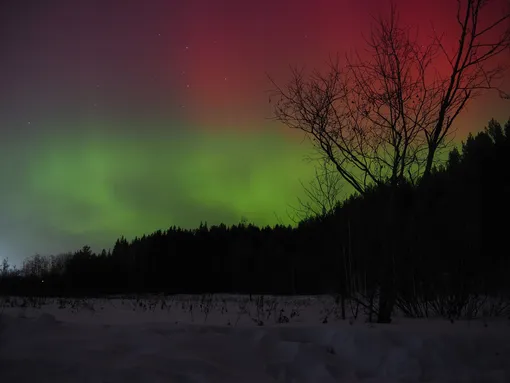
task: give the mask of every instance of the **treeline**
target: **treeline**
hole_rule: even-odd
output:
[[[393,185],[379,185],[363,196],[353,196],[339,204],[333,212],[302,221],[296,228],[281,226],[260,228],[250,224],[209,226],[203,224],[193,231],[174,227],[129,241],[123,238],[117,240],[112,250],[94,254],[87,245],[74,253],[48,257],[36,256],[27,259],[20,270],[13,270],[6,264],[1,272],[0,291],[4,294],[31,295],[92,295],[122,293],[246,293],[291,294],[330,293],[346,298],[359,294],[374,299],[385,285],[390,288],[390,302],[425,301],[446,297],[460,304],[474,294],[500,295],[510,292],[510,254],[508,246],[510,207],[510,121],[503,127],[492,119],[484,131],[468,137],[460,150],[452,149],[446,164],[438,165],[432,175],[414,185],[406,181]]]

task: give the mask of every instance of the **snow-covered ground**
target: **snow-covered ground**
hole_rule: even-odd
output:
[[[0,383],[119,382],[126,383],[135,382],[196,383],[200,382],[237,383],[274,382],[299,383],[368,382],[510,382],[510,321],[506,319],[455,321],[396,318],[391,325],[368,324],[360,316],[354,321],[350,305],[347,309],[348,320],[341,320],[339,309],[332,297],[270,298],[223,296],[182,296],[167,298],[154,296],[134,299],[120,298],[79,300],[7,300],[0,298]]]

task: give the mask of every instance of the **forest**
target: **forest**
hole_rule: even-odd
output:
[[[355,193],[328,211],[307,217],[294,226],[259,227],[249,224],[209,226],[205,222],[192,231],[174,227],[133,239],[119,238],[111,249],[95,254],[88,245],[71,253],[48,256],[35,255],[26,259],[21,269],[12,268],[5,259],[0,270],[0,294],[5,295],[32,296],[87,297],[110,294],[187,293],[201,294],[218,293],[291,295],[306,294],[332,294],[342,301],[356,299],[371,307],[380,320],[383,312],[398,306],[407,315],[417,317],[428,316],[428,307],[442,301],[446,316],[455,317],[477,296],[510,300],[510,254],[508,247],[510,198],[510,119],[504,126],[492,119],[486,128],[474,135],[470,135],[461,146],[452,148],[445,163],[436,165],[430,175],[414,183],[405,180],[373,186],[363,194]]]

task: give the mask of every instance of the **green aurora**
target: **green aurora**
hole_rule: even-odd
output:
[[[313,165],[304,159],[310,151],[309,145],[282,135],[282,130],[249,132],[180,130],[173,129],[167,134],[155,133],[161,129],[146,129],[144,133],[124,133],[110,134],[94,132],[111,132],[119,129],[104,129],[96,123],[91,130],[83,126],[79,130],[88,134],[48,135],[31,142],[25,149],[23,165],[18,169],[16,189],[10,196],[10,216],[19,218],[25,225],[29,220],[43,222],[50,237],[75,238],[68,245],[80,246],[75,241],[91,241],[109,248],[120,234],[130,238],[175,225],[187,228],[197,227],[201,222],[235,224],[245,219],[258,225],[291,224],[292,206],[303,192],[301,183],[313,179]]]
[[[283,86],[289,77],[289,64],[307,69],[320,68],[330,55],[364,49],[363,33],[369,32],[371,17],[384,4],[375,1],[359,2],[347,8],[340,2],[280,2],[245,2],[226,0],[219,5],[211,1],[177,2],[158,0],[124,2],[50,0],[7,2],[0,12],[2,60],[0,99],[0,181],[0,260],[5,257],[18,266],[26,256],[72,251],[88,243],[95,251],[111,247],[120,235],[130,238],[175,225],[190,229],[202,223],[231,225],[245,219],[258,225],[291,224],[298,198],[305,196],[302,187],[314,177],[313,165],[305,158],[315,153],[302,134],[269,121],[275,106],[268,101],[268,90],[272,88],[266,73]],[[434,2],[414,2],[397,0],[404,21],[428,33],[432,21],[451,43],[456,41],[456,3]],[[508,117],[508,102],[495,93],[470,104],[459,119],[457,142],[483,127],[491,117],[505,122]],[[510,89],[508,75],[501,89]],[[353,190],[345,186],[344,195]]]

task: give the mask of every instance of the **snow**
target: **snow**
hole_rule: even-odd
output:
[[[7,300],[0,304],[0,383],[17,382],[99,382],[242,383],[261,383],[272,382],[299,383],[368,382],[372,383],[455,382],[510,382],[510,320],[455,321],[398,318],[390,325],[369,324],[360,319],[340,320],[333,298],[319,297],[250,299],[246,297],[220,296],[198,297],[188,296],[154,297],[75,300]]]

